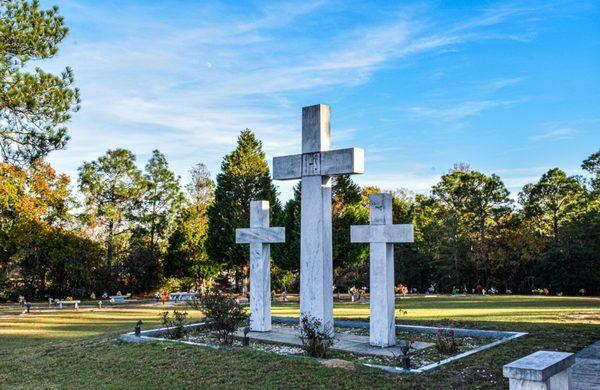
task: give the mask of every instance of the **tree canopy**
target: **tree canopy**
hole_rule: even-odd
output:
[[[71,113],[78,110],[80,101],[78,89],[73,87],[74,79],[73,72],[68,67],[59,75],[50,74],[37,67],[31,72],[26,71],[26,65],[31,62],[47,59],[55,55],[59,45],[67,35],[68,30],[56,7],[46,10],[40,9],[38,0],[30,3],[18,0],[8,0],[0,2],[0,75],[2,86],[0,90],[0,152],[4,161],[21,165],[30,163],[54,150],[64,148],[68,140],[67,128],[63,125],[71,119]]]

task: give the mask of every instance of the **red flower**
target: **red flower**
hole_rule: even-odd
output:
[[[449,332],[451,336],[454,336],[454,331],[452,328]]]
[[[410,344],[414,344],[415,342],[414,338],[413,340],[410,340]]]

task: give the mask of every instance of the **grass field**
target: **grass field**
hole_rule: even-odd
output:
[[[250,350],[229,351],[182,345],[157,343],[129,344],[118,341],[117,334],[132,330],[137,319],[143,319],[145,329],[158,326],[158,317],[161,307],[134,305],[95,311],[81,310],[18,315],[22,309],[14,305],[0,305],[0,389],[112,388],[116,389],[183,388],[400,388],[420,389],[475,388],[508,388],[501,374],[502,365],[539,349],[550,349],[574,352],[600,338],[600,298],[543,297],[511,296],[405,297],[397,304],[408,313],[397,317],[398,322],[475,328],[526,331],[529,335],[485,352],[468,357],[423,374],[413,375],[394,375],[363,367],[352,372],[322,366],[315,360],[299,358],[288,358]],[[337,303],[335,307],[335,318],[368,319],[368,304]],[[298,315],[298,306],[294,304],[276,304],[273,308],[274,315]],[[193,318],[199,318],[198,313],[190,312]]]

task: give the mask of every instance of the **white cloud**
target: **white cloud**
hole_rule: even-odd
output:
[[[143,156],[156,148],[166,153],[177,172],[185,177],[188,169],[198,161],[205,161],[214,174],[223,155],[233,147],[240,130],[251,128],[262,139],[268,156],[299,152],[300,108],[292,103],[299,92],[309,95],[328,87],[350,86],[366,82],[375,72],[396,60],[442,49],[450,49],[460,43],[487,38],[485,29],[526,12],[521,9],[510,8],[485,11],[482,15],[448,26],[412,10],[397,13],[376,24],[360,24],[319,36],[295,34],[308,17],[317,24],[329,5],[324,1],[292,2],[264,7],[251,16],[207,5],[194,10],[186,24],[157,18],[149,10],[124,8],[111,9],[112,15],[92,4],[74,4],[76,18],[86,22],[72,27],[72,36],[48,67],[56,71],[67,64],[73,68],[82,94],[82,110],[77,114],[69,130],[72,138],[67,150],[53,153],[50,159],[60,170],[73,174],[82,161],[95,158],[109,148],[126,147]],[[446,108],[415,107],[410,111],[417,117],[457,121],[512,102],[496,100],[465,101]],[[389,179],[416,191],[427,189],[432,177],[404,176],[399,178],[391,175]],[[337,137],[350,138],[356,129],[335,129]],[[88,28],[101,34],[91,35]]]
[[[571,138],[575,135],[575,130],[571,128],[565,127],[556,128],[546,132],[531,137],[529,138],[533,141],[556,140],[562,140]]]
[[[447,122],[457,122],[469,117],[478,115],[482,112],[493,108],[511,105],[517,102],[515,101],[491,100],[483,100],[479,101],[468,101],[462,102],[453,106],[443,108],[421,107],[413,107],[408,110],[414,117],[419,119],[440,120]]]

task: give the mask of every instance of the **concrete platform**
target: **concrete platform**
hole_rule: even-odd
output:
[[[575,356],[576,358],[576,362],[572,369],[573,390],[600,390],[600,340],[578,352]]]
[[[397,346],[384,348],[371,346],[369,343],[369,336],[364,336],[337,332],[332,349],[340,351],[365,355],[391,357],[403,355],[399,347],[404,344],[404,340],[397,339]],[[303,345],[298,334],[298,329],[293,327],[273,325],[272,332],[249,332],[248,337],[253,340],[257,340],[272,343],[299,346]],[[416,341],[412,346],[416,351],[433,346],[433,343],[421,342]],[[239,331],[235,334],[239,337],[243,337],[243,332]]]

